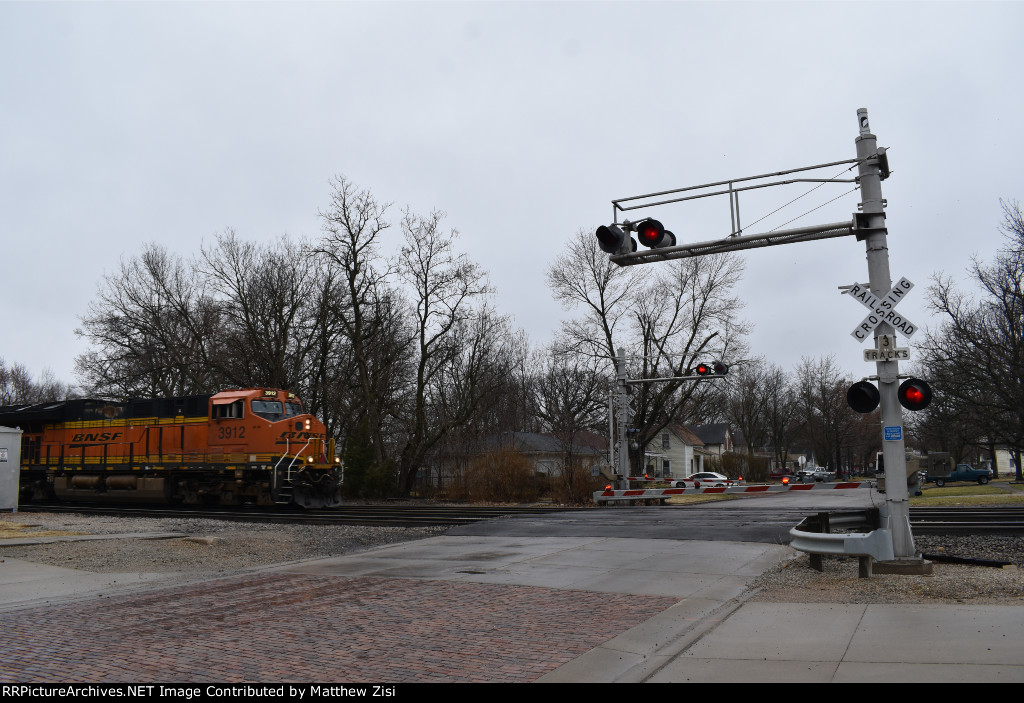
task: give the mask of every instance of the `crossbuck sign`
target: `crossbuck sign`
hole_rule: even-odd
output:
[[[896,330],[903,333],[909,339],[917,330],[917,326],[905,317],[895,311],[895,307],[914,286],[907,278],[901,278],[892,288],[886,296],[880,299],[872,293],[867,285],[861,284],[853,284],[846,293],[872,311],[855,329],[851,334],[857,341],[864,341],[868,339],[876,327],[883,322],[887,322]]]

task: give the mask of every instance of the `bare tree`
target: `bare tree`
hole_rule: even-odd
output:
[[[321,329],[315,304],[323,294],[319,289],[316,262],[304,254],[304,247],[284,237],[273,245],[260,245],[239,239],[235,232],[230,230],[215,238],[214,244],[201,249],[200,266],[206,289],[217,294],[221,304],[224,328],[221,350],[214,362],[231,385],[241,386],[265,386],[298,390],[308,385],[308,358],[317,345]]]
[[[698,363],[716,357],[726,361],[739,350],[747,327],[736,317],[742,305],[732,292],[744,269],[741,259],[726,255],[675,260],[653,267],[618,268],[601,252],[595,238],[581,231],[570,243],[568,251],[549,268],[547,279],[555,298],[568,309],[581,310],[580,316],[562,323],[562,344],[566,349],[585,356],[604,358],[609,373],[614,373],[612,360],[619,346],[628,352],[630,379],[666,378],[686,375]],[[638,430],[636,439],[639,449],[631,455],[634,470],[641,470],[644,449],[670,421],[685,421],[706,411],[702,406],[711,395],[706,384],[673,381],[636,386],[634,393],[632,426]]]
[[[787,468],[789,451],[799,432],[798,415],[799,404],[797,392],[789,375],[780,366],[770,364],[765,373],[765,429],[768,440],[774,449],[776,465],[782,469]]]
[[[382,233],[391,226],[386,218],[390,204],[378,202],[368,190],[361,190],[341,175],[331,180],[332,189],[330,206],[320,213],[323,235],[316,251],[331,260],[340,270],[338,300],[333,312],[334,322],[343,330],[346,343],[344,359],[348,366],[341,367],[329,382],[335,403],[347,405],[349,411],[346,425],[354,428],[365,422],[366,436],[374,461],[381,465],[385,458],[385,420],[390,402],[395,392],[396,367],[401,365],[403,346],[402,333],[396,336],[395,331],[402,318],[399,299],[387,284],[390,268],[380,251]]]
[[[744,474],[754,480],[765,480],[767,476],[759,476],[754,459],[754,450],[766,444],[768,436],[768,408],[772,389],[768,379],[770,371],[763,360],[758,359],[737,366],[731,370],[728,385],[723,388],[722,408],[725,418],[743,433],[747,449],[747,468]]]
[[[816,361],[804,357],[796,372],[796,381],[800,404],[800,411],[804,436],[815,452],[817,459],[839,471],[843,469],[842,450],[850,443],[858,421],[858,415],[848,405],[846,394],[850,381],[840,370],[833,356],[827,356]]]
[[[105,276],[100,286],[98,299],[92,303],[76,334],[89,340],[94,348],[76,358],[76,372],[89,394],[120,398],[184,395],[216,390],[222,381],[213,360],[218,357],[218,344],[223,338],[223,322],[220,305],[205,292],[201,281],[191,266],[162,247],[150,243],[138,257],[122,260],[119,272]]]
[[[19,405],[64,400],[74,396],[76,390],[70,385],[59,381],[50,369],[45,369],[37,381],[26,366],[19,363],[8,364],[0,357],[0,405]]]
[[[400,406],[393,408],[393,415],[400,420],[405,442],[398,452],[398,468],[401,492],[409,493],[428,452],[455,427],[469,420],[479,408],[490,388],[498,386],[499,380],[489,373],[509,337],[506,320],[483,305],[492,290],[479,266],[455,250],[456,230],[442,231],[443,213],[436,211],[425,217],[406,211],[401,224],[405,240],[396,265],[397,274],[410,294],[413,324],[409,352],[416,365]]]
[[[959,417],[966,422],[965,433],[975,434],[975,442],[1005,442],[1014,456],[1018,480],[1024,480],[1021,463],[1021,448],[1024,444],[1024,214],[1016,201],[1001,201],[1004,217],[1001,228],[1007,240],[990,265],[975,258],[968,273],[981,292],[978,301],[960,291],[952,277],[937,275],[929,291],[931,307],[943,317],[943,323],[926,337],[924,363],[936,386],[940,387],[941,412],[960,412]],[[970,359],[972,363],[962,363],[961,359]]]
[[[607,399],[610,380],[595,359],[566,353],[553,346],[538,353],[536,360],[535,395],[535,406],[543,427],[560,443],[562,455],[560,481],[570,499],[577,500],[590,488],[589,472],[582,471],[579,448],[582,433],[601,430],[607,427]]]

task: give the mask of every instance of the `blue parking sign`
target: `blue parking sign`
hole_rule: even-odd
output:
[[[884,426],[884,440],[891,441],[903,440],[902,431],[902,426]]]

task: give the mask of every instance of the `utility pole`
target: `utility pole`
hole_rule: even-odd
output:
[[[630,419],[630,409],[629,405],[625,351],[619,348],[615,359],[616,367],[615,406],[617,427],[616,437],[617,455],[617,473],[621,481],[620,487],[624,489],[628,488],[629,466],[629,451],[627,429]]]
[[[909,497],[906,479],[906,463],[902,411],[898,398],[898,360],[877,360],[876,365],[879,387],[881,418],[883,429],[883,452],[886,480],[886,505],[892,537],[894,554],[897,559],[909,559],[917,557],[909,521]],[[884,209],[885,204],[881,190],[882,169],[875,136],[871,133],[866,109],[862,108],[857,111],[860,133],[856,140],[859,177],[861,190],[860,221],[864,232],[870,289],[877,298],[884,298],[892,287]],[[875,329],[876,348],[879,335],[894,335],[895,329],[887,322],[882,322]]]

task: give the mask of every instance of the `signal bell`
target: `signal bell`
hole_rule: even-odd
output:
[[[901,405],[905,408],[912,411],[917,411],[925,408],[931,403],[932,393],[929,384],[921,379],[911,378],[902,383],[898,390],[898,398]]]
[[[672,232],[665,230],[664,226],[659,221],[652,219],[647,219],[637,224],[636,231],[640,243],[649,248],[659,248],[671,246],[675,246],[676,242],[675,236]]]
[[[849,406],[855,411],[863,414],[870,413],[878,407],[880,400],[880,394],[878,390],[874,385],[867,381],[861,381],[854,384],[848,389],[847,398]]]

